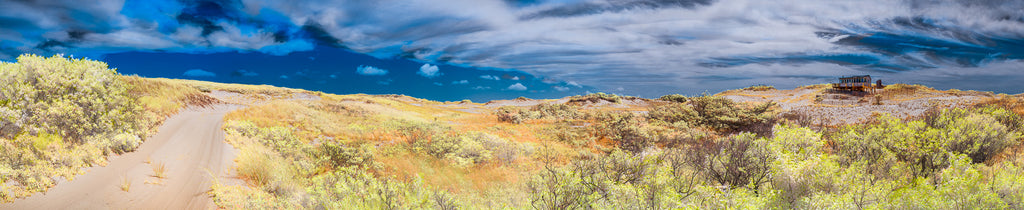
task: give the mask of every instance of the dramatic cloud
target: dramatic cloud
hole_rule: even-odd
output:
[[[527,87],[525,86],[520,83],[516,83],[512,85],[511,85],[506,89],[510,90],[523,91],[527,90]]]
[[[439,71],[439,67],[435,65],[425,64],[424,65],[420,67],[418,72],[416,73],[418,74],[425,77],[430,78],[434,78],[440,76],[441,74]]]
[[[668,93],[697,93],[758,84],[771,84],[781,87],[828,82],[840,75],[869,74],[890,82],[916,82],[939,87],[949,81],[998,91],[1021,92],[1018,82],[1007,79],[1024,77],[1024,71],[1003,71],[1024,68],[1019,61],[1024,58],[1024,0],[879,0],[839,1],[791,0],[773,1],[751,0],[550,0],[523,1],[491,0],[447,0],[399,2],[327,0],[313,1],[253,0],[226,1],[184,0],[125,1],[121,0],[78,1],[51,0],[47,1],[8,1],[0,9],[0,59],[11,59],[21,53],[60,53],[92,55],[135,50],[201,53],[232,51],[257,52],[280,55],[323,47],[343,48],[381,58],[405,58],[424,62],[484,68],[517,70],[551,80],[569,81],[610,91],[622,87],[630,94],[650,97]],[[418,74],[433,78],[440,74],[434,65],[425,64]]]
[[[181,75],[188,77],[216,77],[216,74],[212,72],[203,70],[201,69],[191,69],[186,71]]]
[[[388,70],[382,69],[376,67],[370,66],[361,65],[357,67],[356,72],[358,74],[368,76],[382,76],[388,74]]]

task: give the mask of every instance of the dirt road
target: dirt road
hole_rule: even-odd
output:
[[[225,113],[240,107],[236,105],[216,105],[209,108],[188,109],[166,120],[156,135],[147,140],[134,152],[111,158],[108,166],[88,168],[85,174],[76,177],[71,181],[61,181],[45,193],[38,193],[30,197],[7,204],[0,205],[1,209],[211,209],[216,208],[207,193],[212,180],[211,175],[228,178],[236,152],[235,149],[224,141],[224,134],[221,127]],[[164,178],[157,177],[154,168],[164,163]],[[130,182],[130,187],[126,193],[121,187],[125,181]]]

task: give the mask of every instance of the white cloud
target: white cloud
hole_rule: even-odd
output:
[[[517,76],[514,77],[510,79],[516,81],[520,80],[521,79]]]
[[[425,64],[424,65],[420,67],[419,71],[416,73],[418,74],[425,77],[430,78],[434,78],[439,76],[442,75],[439,71],[439,67],[435,65]]]
[[[492,80],[499,81],[500,79],[499,77],[491,75],[481,75],[480,78],[483,79],[488,80]]]
[[[523,91],[527,90],[527,87],[525,86],[520,83],[516,83],[512,85],[511,85],[506,89],[510,90]]]
[[[572,81],[570,81],[566,83],[568,84],[568,85],[577,87],[578,88],[582,87],[581,85],[576,82]]]
[[[452,81],[451,84],[467,84],[470,82],[467,80],[461,80],[457,81]]]
[[[358,74],[368,76],[382,76],[388,74],[388,70],[370,66],[361,65],[357,67],[356,72]]]
[[[182,76],[193,77],[216,77],[216,74],[212,72],[203,70],[201,69],[192,69],[185,71]]]
[[[432,83],[437,86],[443,86],[443,83],[437,82]]]
[[[560,91],[562,92],[570,90],[570,88],[569,87],[559,86],[554,86],[554,89],[558,90],[556,91]]]
[[[477,87],[473,87],[472,89],[477,90],[486,90],[491,89],[491,87],[481,86],[475,86]]]

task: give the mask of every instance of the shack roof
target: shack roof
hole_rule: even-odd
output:
[[[866,78],[870,78],[870,76],[868,75],[862,75],[860,76],[856,76],[842,77],[838,78],[841,80],[845,79],[849,79]]]

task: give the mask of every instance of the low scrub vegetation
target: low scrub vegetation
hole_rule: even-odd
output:
[[[577,105],[581,105],[598,103],[603,101],[611,103],[620,103],[624,99],[635,99],[635,97],[626,97],[613,94],[609,94],[601,92],[597,92],[599,93],[595,93],[579,96],[581,95],[569,97],[569,101],[565,104]]]
[[[678,94],[669,94],[671,95],[666,95],[659,97],[660,100],[673,102],[680,103],[684,103],[686,102],[688,98],[685,96]]]
[[[777,89],[773,86],[767,85],[754,85],[744,88],[743,89],[743,90],[754,91],[762,91],[775,90]]]
[[[145,107],[139,105],[137,97],[132,94],[135,87],[124,81],[122,76],[102,62],[82,59],[69,59],[59,55],[47,58],[33,55],[22,55],[13,63],[0,63],[0,149],[0,184],[0,200],[8,201],[44,190],[54,185],[53,179],[58,176],[69,178],[78,173],[81,168],[104,163],[107,155],[134,151],[155,124],[154,115],[143,111]]]
[[[426,119],[396,117],[378,106],[402,106],[398,104],[375,104],[356,115],[337,115],[334,121],[321,121],[312,116],[327,114],[323,105],[267,105],[285,114],[273,119],[280,123],[252,123],[260,120],[258,115],[237,115],[225,125],[230,137],[258,149],[244,149],[239,161],[244,177],[250,180],[251,187],[219,186],[214,190],[218,204],[230,208],[464,208],[606,209],[753,208],[762,209],[883,208],[947,209],[966,208],[1021,209],[1024,184],[1024,157],[1012,149],[1021,147],[1021,116],[1000,105],[935,111],[923,117],[905,120],[878,114],[869,124],[810,128],[803,118],[782,116],[777,120],[773,103],[743,104],[715,96],[706,95],[693,97],[669,96],[641,111],[598,108],[582,109],[574,105],[546,104],[523,107],[508,106],[496,108],[488,117],[452,113],[442,110],[416,110],[403,116],[431,116]],[[328,128],[343,128],[344,132],[328,132]],[[344,137],[330,133],[356,134]]]
[[[504,106],[495,111],[495,115],[497,116],[499,121],[518,124],[528,120],[540,119],[555,120],[571,120],[581,118],[585,116],[579,112],[578,107],[564,104],[550,104],[546,103],[528,107]]]

